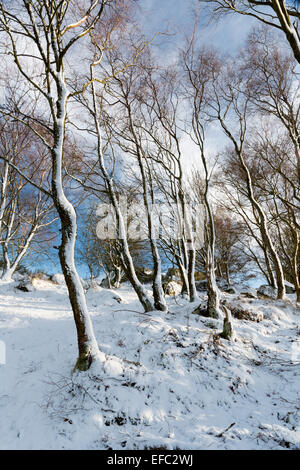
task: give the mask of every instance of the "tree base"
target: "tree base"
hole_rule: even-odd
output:
[[[74,368],[73,371],[74,373],[76,370],[83,371],[87,371],[91,366],[93,361],[93,357],[90,351],[88,350],[80,355],[77,360]]]
[[[203,306],[201,303],[199,306],[194,309],[192,313],[195,314],[205,317],[210,318],[219,319],[220,316],[217,310],[217,309],[208,308],[207,306]]]

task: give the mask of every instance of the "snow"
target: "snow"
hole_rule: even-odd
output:
[[[59,273],[56,274],[52,276],[52,281],[60,285],[65,285],[65,279],[63,274]]]
[[[76,331],[65,286],[48,281],[35,279],[33,293],[15,290],[16,282],[0,283],[0,340],[6,344],[6,364],[0,364],[0,449],[141,449],[162,446],[169,449],[300,449],[300,381],[299,377],[300,355],[300,311],[296,305],[294,295],[288,295],[285,301],[253,299],[237,299],[237,295],[222,294],[221,298],[235,301],[264,314],[264,320],[258,323],[233,319],[237,341],[231,342],[217,338],[216,333],[222,330],[222,321],[200,317],[191,313],[197,304],[192,304],[179,296],[167,298],[169,313],[157,312],[143,313],[134,291],[127,284],[112,292],[105,289],[87,290],[87,301],[99,347],[101,352],[89,371],[72,373],[77,355]]]

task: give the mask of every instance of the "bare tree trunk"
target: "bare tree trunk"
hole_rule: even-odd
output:
[[[38,225],[33,225],[24,245],[22,249],[19,253],[15,258],[11,264],[8,253],[7,245],[5,244],[3,245],[3,249],[4,265],[2,274],[1,279],[5,281],[9,281],[17,269],[21,261],[26,254],[28,250],[32,240],[34,237],[38,228]]]
[[[130,132],[131,132],[141,176],[143,191],[143,199],[147,217],[147,227],[153,261],[154,275],[152,289],[153,287],[154,308],[160,311],[166,311],[168,310],[162,285],[161,260],[157,245],[152,210],[152,204],[154,203],[153,184],[148,162],[144,162],[147,158],[142,147],[141,142],[136,133],[133,120],[131,106],[130,102],[128,100],[128,95],[125,91],[124,96],[124,100],[126,104],[126,110],[128,114],[128,119]],[[148,174],[146,166],[148,163]]]
[[[189,296],[189,285],[188,276],[185,268],[180,258],[178,256],[177,258],[177,264],[180,271],[181,280],[182,282],[182,286],[181,295],[186,294]]]
[[[155,309],[162,311],[167,311],[167,306],[163,289],[162,284],[161,260],[158,254],[158,250],[156,244],[152,246],[151,244],[152,253],[153,257],[154,268],[153,291],[154,305]]]
[[[289,226],[293,234],[294,242],[294,247],[292,261],[292,267],[293,279],[296,292],[296,301],[300,303],[300,286],[298,270],[298,265],[299,245],[299,234],[296,228],[292,227],[290,223]]]
[[[129,251],[127,242],[125,241],[121,255],[121,257],[123,264],[123,268],[128,278],[138,297],[140,302],[144,308],[145,312],[149,312],[154,310],[154,307],[147,293],[145,287],[141,283],[138,278],[136,274],[131,255]]]
[[[94,80],[93,63],[90,68],[93,109],[93,114],[92,112],[97,138],[97,145],[98,161],[102,176],[105,182],[110,200],[115,212],[118,230],[118,235],[121,247],[120,251],[123,268],[137,295],[146,313],[147,312],[152,311],[154,308],[151,300],[145,288],[138,278],[136,274],[131,254],[130,254],[124,220],[117,198],[112,179],[108,173],[105,164],[103,156],[102,139],[100,124],[100,114],[97,102],[97,98]]]
[[[207,316],[214,318],[219,318],[219,295],[218,288],[216,283],[214,265],[214,252],[209,245],[207,251],[206,269],[207,277],[207,293],[208,297],[207,304]]]
[[[193,246],[192,248],[188,250],[188,274],[189,292],[190,302],[195,302],[198,298],[198,296],[195,283],[195,250]]]
[[[15,270],[15,269],[12,268],[11,263],[9,257],[9,243],[13,229],[14,222],[16,213],[15,214],[16,204],[16,200],[13,200],[13,201],[10,208],[10,217],[8,222],[7,220],[7,226],[6,230],[5,239],[2,244],[3,260],[3,269],[2,273],[1,278],[4,281],[10,281]]]
[[[99,352],[97,343],[88,311],[83,287],[75,265],[74,254],[77,231],[77,222],[75,209],[65,196],[62,181],[62,164],[65,122],[66,116],[66,103],[67,95],[63,77],[59,77],[57,84],[57,89],[58,93],[56,106],[57,110],[56,119],[54,125],[54,145],[51,152],[53,169],[52,176],[52,195],[54,203],[59,215],[61,223],[61,233],[62,237],[59,252],[59,258],[67,287],[77,330],[78,348],[79,353],[75,368],[81,370],[87,370],[95,359]]]
[[[99,21],[107,2],[93,2],[86,10],[81,20],[71,24],[66,23],[66,19],[76,15],[72,15],[70,2],[56,2],[51,0],[46,2],[36,2],[30,1],[19,2],[18,13],[12,15],[9,9],[1,1],[0,6],[1,11],[0,20],[1,25],[10,43],[15,65],[26,81],[32,92],[36,92],[40,100],[48,104],[49,117],[44,120],[50,123],[43,128],[43,117],[40,121],[29,114],[23,117],[28,125],[50,151],[52,160],[52,170],[51,193],[45,191],[52,198],[61,222],[61,244],[59,250],[59,256],[68,291],[77,330],[79,356],[75,368],[82,370],[87,370],[99,352],[88,311],[83,287],[76,269],[74,258],[74,253],[77,227],[76,214],[74,208],[64,193],[62,173],[65,130],[67,112],[66,108],[68,97],[64,73],[64,69],[67,52],[83,37],[88,35]],[[28,66],[23,61],[24,54],[19,53],[18,45],[16,39],[20,34],[25,37],[36,54],[31,56],[32,64],[40,66],[38,73],[28,72]],[[67,30],[73,33],[68,40],[64,35]],[[41,189],[34,181],[29,179],[30,184]],[[43,132],[36,129],[37,120]],[[79,25],[83,27],[80,34],[78,30]]]
[[[115,269],[115,277],[113,283],[115,288],[120,288],[121,284],[122,273],[122,269],[121,266],[116,266]]]
[[[265,249],[264,252],[264,256],[267,270],[268,276],[268,282],[271,287],[276,287],[276,285],[273,272],[270,261],[267,251],[267,249]]]
[[[192,216],[186,206],[186,199],[184,191],[181,185],[182,183],[180,180],[180,186],[178,192],[178,196],[180,203],[182,214],[182,249],[184,261],[185,266],[187,271],[188,291],[190,302],[194,302],[197,300],[198,296],[195,283],[195,249],[193,240],[192,223]]]
[[[208,286],[207,293],[208,297],[207,306],[207,313],[209,317],[219,318],[220,314],[219,301],[219,290],[217,286],[215,272],[215,231],[214,220],[208,194],[209,192],[209,179],[206,160],[203,152],[201,152],[203,165],[205,169],[206,178],[205,183],[204,203],[206,211],[207,216],[206,225],[207,250],[206,265],[206,270]]]
[[[262,207],[257,200],[254,195],[252,179],[250,172],[243,155],[243,148],[244,136],[241,140],[239,145],[236,140],[225,123],[223,119],[219,113],[218,118],[225,133],[233,143],[235,151],[246,177],[247,193],[248,198],[252,206],[254,213],[257,212],[258,216],[260,230],[263,243],[267,248],[273,263],[275,272],[277,285],[277,299],[283,299],[285,295],[284,275],[281,262],[272,241],[268,228],[266,215]],[[245,116],[245,109],[244,114]]]
[[[230,275],[228,261],[226,264],[226,280],[228,285],[230,285],[231,284]]]
[[[3,266],[2,271],[1,280],[6,281],[11,281],[11,280],[15,270],[11,269],[11,265],[8,254],[7,246],[4,242],[2,250],[3,254]]]

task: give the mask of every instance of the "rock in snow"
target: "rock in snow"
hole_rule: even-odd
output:
[[[228,307],[231,312],[232,316],[240,320],[245,320],[249,321],[258,322],[262,321],[264,317],[263,313],[261,312],[256,308],[241,304],[239,301],[227,301],[227,300],[223,302],[224,306]]]
[[[257,290],[257,294],[260,298],[275,299],[276,299],[277,293],[277,289],[268,285],[261,285]]]
[[[59,273],[56,274],[51,277],[51,279],[52,281],[59,285],[65,285],[65,279],[63,274]]]
[[[181,293],[182,287],[182,283],[175,281],[170,281],[163,284],[163,288],[166,295],[173,296],[175,296]]]
[[[24,279],[19,282],[20,283],[16,286],[16,290],[17,289],[24,292],[32,292],[36,289],[35,288],[32,283],[30,279]]]

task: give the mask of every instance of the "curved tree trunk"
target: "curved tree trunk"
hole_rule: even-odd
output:
[[[66,105],[67,95],[63,77],[60,77],[57,86],[58,97],[56,104],[56,119],[54,125],[54,145],[51,152],[52,160],[52,195],[54,203],[59,215],[61,223],[61,244],[59,250],[59,257],[62,269],[65,279],[72,308],[77,331],[78,347],[78,358],[74,369],[87,370],[99,353],[99,350],[88,311],[83,287],[75,265],[74,254],[77,231],[77,221],[75,209],[65,196],[62,181],[62,166],[66,111]]]

